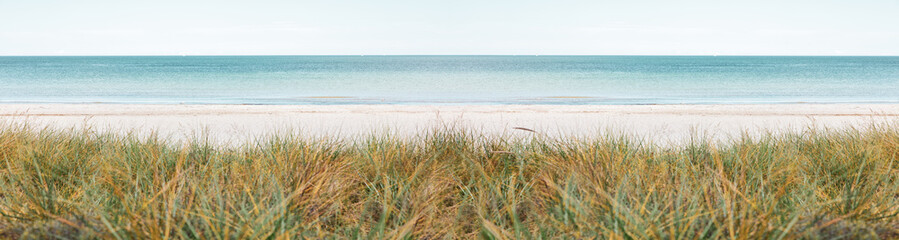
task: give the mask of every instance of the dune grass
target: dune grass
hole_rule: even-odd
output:
[[[194,239],[199,238],[269,239],[304,238],[374,239],[391,238],[431,239],[440,238],[534,239],[562,238],[575,239],[725,238],[744,239],[845,238],[899,238],[899,130],[884,125],[861,130],[828,131],[735,140],[727,144],[694,143],[663,148],[642,145],[626,137],[600,136],[593,140],[562,141],[537,138],[509,139],[477,136],[465,131],[441,130],[412,140],[382,135],[355,141],[273,137],[260,144],[237,147],[216,147],[199,142],[176,147],[158,139],[96,134],[86,132],[39,130],[13,125],[0,128],[0,238]]]

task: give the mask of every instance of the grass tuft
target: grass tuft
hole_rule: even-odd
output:
[[[74,131],[60,131],[9,125],[0,128],[0,238],[192,239],[199,238],[380,238],[403,239],[465,238],[509,239],[602,238],[622,239],[677,238],[791,239],[800,238],[898,238],[899,230],[899,130],[890,126],[737,139],[723,145],[697,141],[679,146],[657,147],[624,137],[600,136],[593,140],[558,141],[538,137],[515,139],[480,136],[467,131],[441,130],[410,140],[387,135],[352,141],[281,136],[238,147],[218,147],[199,140],[178,147],[154,137],[142,138]]]

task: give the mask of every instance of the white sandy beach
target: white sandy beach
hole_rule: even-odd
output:
[[[899,119],[899,104],[783,104],[761,105],[595,105],[585,106],[563,105],[494,105],[460,106],[382,105],[150,105],[125,104],[0,104],[0,120],[7,122],[27,122],[33,127],[67,128],[82,129],[89,127],[96,132],[134,132],[143,135],[153,131],[166,138],[177,141],[196,136],[205,136],[218,142],[237,143],[248,141],[271,134],[297,133],[307,137],[356,137],[388,132],[402,136],[410,136],[440,127],[454,127],[489,135],[501,134],[526,135],[534,133],[513,129],[517,127],[532,129],[539,134],[552,137],[565,136],[590,137],[605,133],[636,135],[657,142],[679,142],[697,135],[726,140],[744,133],[759,134],[767,132],[784,133],[826,128],[866,127],[873,123],[893,122]]]

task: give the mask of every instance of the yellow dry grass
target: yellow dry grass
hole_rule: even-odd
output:
[[[413,140],[381,135],[353,142],[290,136],[274,137],[261,144],[230,148],[211,146],[197,140],[192,144],[176,147],[154,138],[92,134],[87,132],[42,130],[11,124],[0,129],[0,236],[11,238],[198,239],[290,239],[294,238],[407,239],[483,238],[494,239],[589,239],[724,238],[733,239],[858,238],[899,238],[899,130],[889,126],[873,126],[864,130],[827,131],[736,140],[721,146],[701,142],[662,148],[638,144],[625,137],[597,136],[595,140],[561,141],[537,138],[507,139],[474,135],[462,130],[439,130]]]

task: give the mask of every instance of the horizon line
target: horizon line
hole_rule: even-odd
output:
[[[723,57],[899,57],[899,55],[800,55],[778,54],[760,54],[756,55],[752,54],[157,54],[149,54],[145,55],[137,54],[132,55],[124,54],[104,54],[102,55],[0,55],[0,57],[203,57],[226,56],[344,56],[348,57],[353,56],[360,57],[370,56],[374,57],[381,56],[519,56],[523,57],[546,56],[674,56],[692,56]]]

